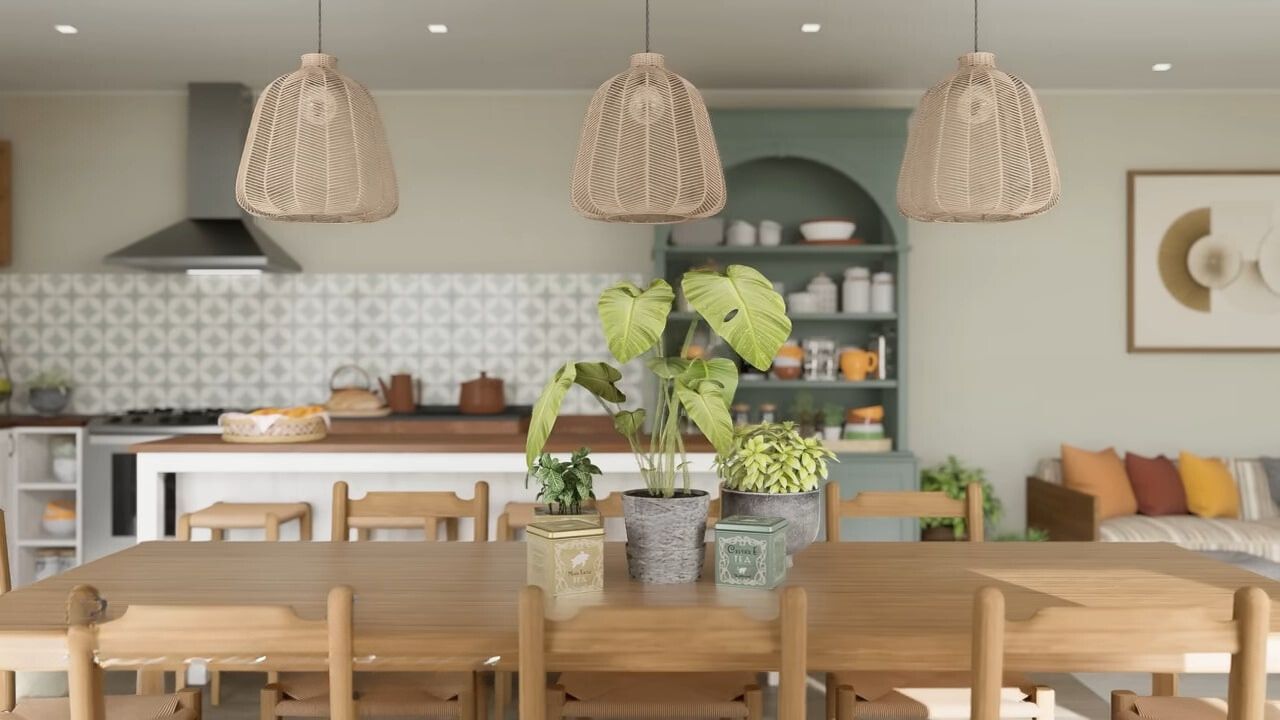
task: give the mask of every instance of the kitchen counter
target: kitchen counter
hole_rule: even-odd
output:
[[[274,453],[515,453],[523,457],[525,450],[525,435],[516,433],[466,434],[449,432],[398,434],[376,432],[333,434],[322,440],[304,443],[246,444],[226,442],[216,435],[198,435],[180,436],[133,445],[128,450],[138,454],[171,453],[267,454]],[[615,432],[597,432],[554,433],[545,448],[550,453],[570,453],[584,446],[590,448],[594,456],[601,453],[621,453],[631,457],[629,443]],[[690,452],[711,452],[711,445],[702,436],[685,436],[685,447]]]
[[[18,427],[78,427],[86,425],[91,418],[87,416],[71,415],[44,416],[40,415],[0,415],[0,430]]]

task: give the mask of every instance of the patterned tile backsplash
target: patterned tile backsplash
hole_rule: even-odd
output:
[[[305,274],[252,277],[151,274],[0,274],[0,338],[15,385],[13,411],[27,413],[26,383],[42,370],[68,372],[74,383],[72,410],[90,414],[140,407],[253,407],[321,402],[327,397],[330,374],[340,365],[354,363],[379,376],[408,371],[419,379],[423,404],[456,404],[459,383],[485,372],[505,380],[509,404],[531,404],[554,369],[567,360],[609,360],[595,308],[597,296],[605,287],[624,278],[639,282],[640,276],[613,274]],[[600,413],[600,407],[584,393],[574,392],[566,399],[565,412]],[[623,392],[636,397],[642,387],[642,376],[634,366],[624,368]]]

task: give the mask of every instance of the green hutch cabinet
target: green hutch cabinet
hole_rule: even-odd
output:
[[[888,378],[859,381],[754,380],[740,382],[734,401],[758,408],[761,403],[775,403],[781,420],[786,418],[799,393],[810,393],[817,408],[833,404],[843,408],[882,404],[886,410],[885,427],[894,442],[894,451],[882,453],[840,453],[840,462],[831,466],[831,478],[839,482],[846,499],[863,490],[913,490],[917,488],[916,460],[908,448],[905,383],[907,270],[906,222],[896,210],[896,182],[907,134],[907,110],[860,109],[856,110],[713,110],[712,121],[726,175],[728,199],[723,215],[726,220],[773,220],[783,225],[783,244],[776,247],[678,247],[670,245],[671,225],[657,228],[654,254],[656,275],[676,284],[685,270],[710,263],[751,265],[791,292],[802,289],[816,274],[825,272],[839,286],[846,268],[857,265],[893,273],[896,284],[895,313],[873,315],[791,314],[794,338],[829,337],[840,346],[866,347],[873,337],[884,335],[889,339]],[[865,244],[822,247],[800,244],[799,223],[809,218],[852,217]],[[846,520],[841,537],[852,540],[917,540],[916,521],[894,519]],[[676,312],[668,326],[667,346],[678,346],[694,315]]]

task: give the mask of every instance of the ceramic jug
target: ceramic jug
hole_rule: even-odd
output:
[[[845,379],[851,381],[862,381],[867,379],[868,374],[876,370],[878,366],[878,356],[874,353],[856,348],[845,348],[840,355],[840,368]]]
[[[412,375],[407,374],[395,374],[390,377],[390,383],[385,382],[379,377],[378,382],[382,390],[387,404],[393,413],[412,413],[416,408]]]

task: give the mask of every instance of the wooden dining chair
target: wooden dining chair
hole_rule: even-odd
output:
[[[983,493],[980,485],[971,484],[966,487],[966,495],[963,500],[952,498],[943,492],[911,491],[863,491],[848,500],[842,500],[838,482],[832,481],[825,485],[825,505],[827,542],[840,542],[841,519],[850,517],[879,518],[919,518],[936,517],[962,519],[966,522],[969,542],[982,542],[984,537]]]
[[[17,714],[29,717],[68,717],[72,720],[96,720],[134,718],[138,720],[198,720],[201,716],[200,691],[188,688],[169,695],[103,696],[103,659],[113,667],[144,666],[183,671],[191,657],[208,657],[211,651],[228,660],[280,656],[304,658],[329,669],[332,698],[344,698],[346,702],[334,702],[327,714],[335,720],[356,720],[352,686],[353,663],[351,610],[352,589],[338,586],[328,593],[328,620],[304,620],[285,606],[221,605],[132,605],[116,620],[102,621],[107,605],[95,588],[83,585],[73,588],[68,599],[67,669],[69,693],[66,699],[28,700],[18,706]],[[67,702],[70,711],[58,715],[52,703]]]
[[[517,531],[525,529],[534,521],[536,508],[541,507],[542,503],[516,502],[512,501],[506,504],[496,520],[496,529],[495,536],[498,541],[517,541]]]
[[[351,529],[356,530],[357,540],[367,540],[374,529],[423,529],[427,541],[435,541],[438,537],[440,521],[444,520],[447,540],[458,540],[458,519],[471,518],[474,522],[473,541],[484,542],[488,540],[489,487],[486,481],[476,481],[472,499],[464,500],[453,492],[439,491],[368,492],[364,497],[352,499],[349,495],[349,485],[340,480],[333,485],[332,521],[331,541],[348,542]]]
[[[266,541],[272,542],[279,541],[281,524],[296,521],[299,525],[299,539],[306,542],[312,540],[312,516],[311,507],[307,502],[287,503],[243,503],[217,502],[209,506],[190,513],[184,513],[177,518],[176,531],[177,539],[181,541],[192,541],[193,530],[209,530],[209,541],[221,541],[225,539],[227,530],[240,529],[262,529]],[[211,705],[217,708],[221,703],[221,669],[213,665],[209,668],[210,678],[209,692]],[[175,678],[175,688],[181,690],[184,686],[184,676],[180,672]],[[274,673],[268,673],[268,682],[274,682],[276,678]]]
[[[744,717],[753,720],[764,717],[762,693],[754,683],[758,671],[780,667],[779,720],[804,719],[807,604],[804,588],[790,586],[778,592],[780,611],[774,620],[750,618],[742,608],[723,606],[683,607],[623,607],[602,605],[583,607],[570,619],[548,619],[542,590],[534,585],[522,588],[519,600],[519,718],[529,720],[588,717],[593,718],[649,717],[711,718]],[[668,669],[690,659],[721,664],[726,673],[670,673]],[[590,668],[586,673],[563,672],[558,685],[547,689],[547,670]],[[589,697],[574,697],[570,685],[595,686]],[[630,673],[620,683],[616,673]]]

